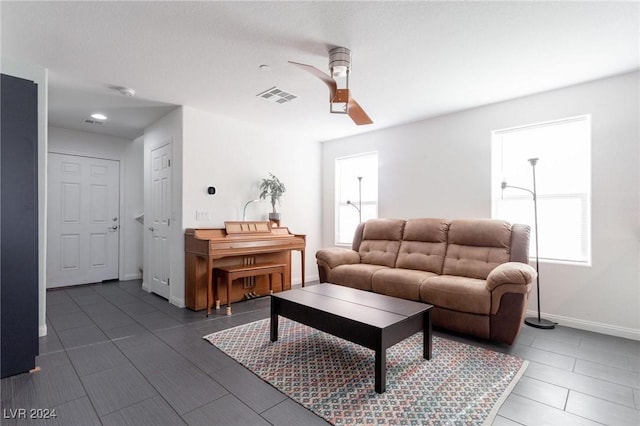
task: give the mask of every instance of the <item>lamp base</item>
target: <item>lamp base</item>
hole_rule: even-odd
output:
[[[534,317],[526,317],[524,323],[532,327],[543,329],[554,329],[557,323],[545,319]]]

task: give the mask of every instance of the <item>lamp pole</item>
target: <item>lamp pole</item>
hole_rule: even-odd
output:
[[[540,291],[539,256],[538,231],[537,197],[536,178],[535,167],[539,159],[537,158],[530,158],[528,160],[532,167],[533,185],[533,191],[526,188],[508,185],[505,181],[502,182],[501,187],[504,191],[505,188],[511,188],[523,190],[531,193],[533,197],[534,209],[535,244],[536,250],[536,269],[537,275],[536,279],[537,301],[537,317],[526,317],[524,323],[535,328],[546,329],[553,329],[557,323],[541,318],[540,309]]]
[[[361,176],[357,177],[357,178],[359,182],[359,204],[358,208],[359,216],[359,221],[361,224],[362,220],[362,215],[361,211],[362,207],[361,205],[362,199],[362,181],[363,177]]]
[[[359,193],[358,206],[357,206],[352,202],[349,200],[347,200],[347,204],[352,206],[358,211],[359,217],[359,223],[363,222],[362,221],[361,205],[362,199],[362,194],[361,196],[362,190],[362,182],[363,176],[356,177],[358,178],[359,184]]]

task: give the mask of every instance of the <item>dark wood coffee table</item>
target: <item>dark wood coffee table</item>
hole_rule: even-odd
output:
[[[431,305],[392,297],[332,284],[320,284],[273,294],[271,300],[270,338],[273,343],[278,340],[278,317],[282,316],[365,347],[375,350],[375,391],[382,394],[386,389],[386,349],[420,331],[424,331],[423,348],[423,357],[428,360],[432,357],[432,330],[430,316]]]

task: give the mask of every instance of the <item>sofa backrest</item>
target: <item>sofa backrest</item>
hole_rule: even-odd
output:
[[[530,232],[530,228],[529,225],[521,224],[512,224],[511,231],[511,254],[510,261],[514,262],[529,263]]]
[[[442,274],[447,245],[447,237],[449,225],[449,221],[442,219],[426,218],[408,220],[405,225],[403,239],[400,245],[396,266],[400,268],[426,271],[438,274]]]
[[[372,219],[357,226],[351,248],[358,252],[362,263],[426,271],[441,274],[455,275],[486,279],[490,271],[500,264],[511,261],[528,263],[530,229],[528,225],[516,224],[511,225],[507,221],[487,219],[450,220],[429,218],[407,220],[393,219]]]
[[[507,222],[501,220],[487,219],[474,219],[472,220],[454,220],[450,222],[448,237],[448,244],[444,262],[443,274],[462,276],[481,279],[486,279],[490,271],[499,265],[510,261],[511,225]]]
[[[361,259],[361,263],[394,267],[396,262],[405,224],[405,220],[393,219],[371,219],[365,223],[362,233],[362,239],[359,245],[358,251]]]
[[[354,233],[354,237],[352,243],[352,250],[358,252],[359,252],[360,245],[362,241],[365,222],[360,222],[357,226]]]

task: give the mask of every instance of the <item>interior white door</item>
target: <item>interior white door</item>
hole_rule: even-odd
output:
[[[169,300],[170,294],[170,237],[171,195],[171,144],[166,144],[151,150],[151,209],[149,216],[150,221],[144,220],[151,232],[150,255],[150,264],[151,291]]]
[[[48,153],[48,220],[47,243],[47,288],[99,282],[118,278],[119,236],[119,161],[63,154]]]

